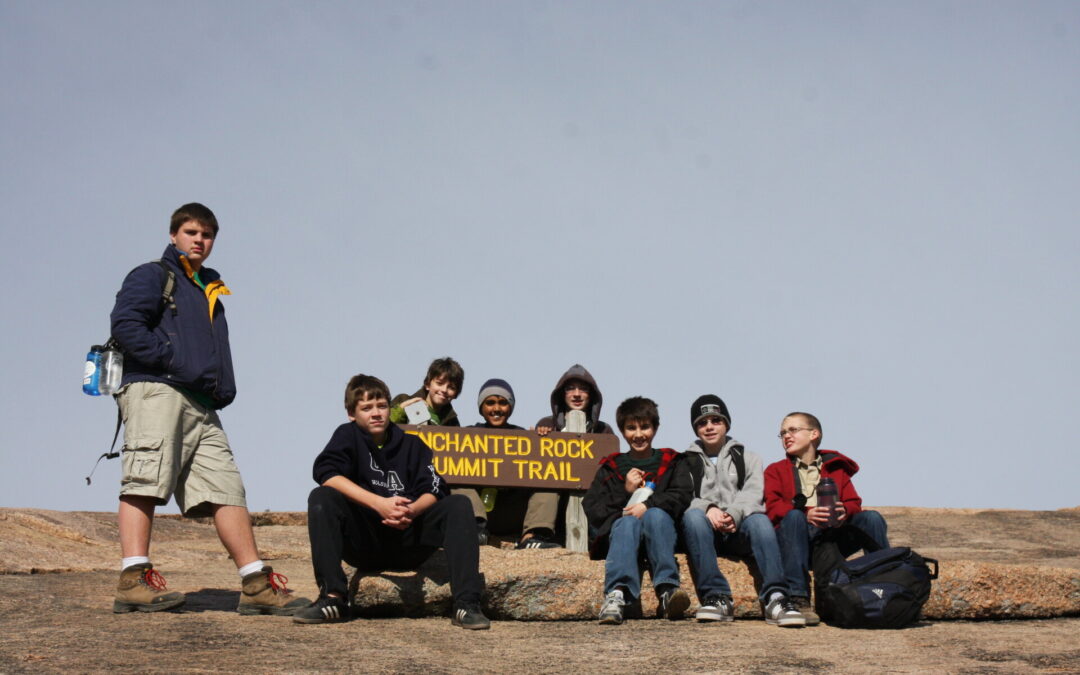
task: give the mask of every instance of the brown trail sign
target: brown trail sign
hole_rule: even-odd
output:
[[[602,458],[619,450],[618,437],[608,434],[551,433],[542,437],[531,431],[433,426],[400,425],[405,432],[417,436],[433,450],[435,469],[452,485],[511,487],[525,487],[551,489],[587,490]]]

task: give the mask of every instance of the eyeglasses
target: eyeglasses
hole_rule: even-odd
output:
[[[777,437],[782,439],[786,435],[791,435],[793,436],[800,431],[811,431],[811,428],[805,428],[792,427],[781,430]]]

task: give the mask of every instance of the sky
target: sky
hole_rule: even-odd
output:
[[[732,435],[770,463],[783,457],[776,434],[785,412],[807,409],[823,420],[824,446],[848,454],[862,467],[854,481],[867,506],[1051,509],[1080,506],[1080,467],[1068,447],[1077,409],[1080,248],[1080,6],[1074,2],[430,2],[102,2],[0,0],[0,193],[5,264],[2,343],[8,383],[0,392],[0,506],[101,512],[116,508],[120,462],[102,462],[90,487],[82,480],[113,437],[115,405],[80,392],[85,352],[107,338],[114,296],[129,269],[162,255],[172,210],[193,200],[213,208],[222,227],[209,261],[233,291],[226,305],[239,395],[221,414],[254,510],[305,510],[313,460],[345,416],[342,391],[351,374],[383,377],[394,393],[416,391],[432,358],[453,356],[467,372],[457,409],[465,424],[477,422],[476,392],[488,377],[508,379],[518,398],[512,421],[527,427],[549,412],[548,394],[568,366],[583,363],[599,382],[609,423],[620,400],[644,394],[660,405],[657,446],[684,449],[693,439],[688,406],[701,393],[718,393],[732,412]]]

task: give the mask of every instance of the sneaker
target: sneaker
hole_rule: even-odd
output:
[[[458,626],[470,630],[484,630],[489,629],[491,625],[490,621],[482,612],[479,604],[462,604],[455,607],[452,618],[452,625]]]
[[[242,581],[242,589],[237,611],[243,615],[271,614],[288,616],[312,604],[309,599],[294,596],[292,591],[286,587],[287,577],[274,571],[270,566],[264,566],[262,570],[245,576]]]
[[[530,537],[519,540],[515,547],[516,550],[561,548],[556,542],[552,541],[552,537],[543,531],[533,531]]]
[[[703,622],[706,621],[715,621],[730,622],[734,620],[733,601],[729,596],[711,595],[700,606],[695,615],[696,620]]]
[[[294,612],[292,616],[295,623],[314,624],[346,621],[350,616],[350,607],[344,598],[326,595],[320,597],[317,601]]]
[[[666,618],[670,620],[679,620],[683,619],[686,611],[689,607],[690,603],[689,595],[683,590],[676,586],[666,586],[663,591],[658,592],[658,601],[657,614],[658,618]]]
[[[478,521],[477,523],[478,543],[481,547],[487,545],[489,538],[489,533],[487,529],[486,525]]]
[[[794,597],[793,600],[797,608],[805,619],[807,627],[820,624],[820,616],[814,610],[810,602],[809,598],[803,597]]]
[[[185,595],[179,592],[168,592],[164,578],[153,567],[151,563],[140,563],[127,568],[121,572],[113,607],[114,613],[124,613],[136,611],[153,612],[177,608],[185,603]]]
[[[617,589],[610,592],[606,595],[601,609],[599,615],[599,620],[600,624],[609,625],[618,625],[622,623],[624,619],[624,609],[627,603],[624,598],[623,590]]]
[[[794,602],[786,596],[776,593],[764,608],[764,616],[767,623],[773,625],[777,625],[781,627],[801,627],[806,625],[806,620],[797,608]]]

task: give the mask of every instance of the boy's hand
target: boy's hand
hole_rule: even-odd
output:
[[[812,508],[807,511],[807,520],[813,525],[822,529],[828,528],[829,512],[829,508],[817,506]],[[846,518],[846,511],[842,504],[838,503],[834,506],[837,524],[844,522]]]
[[[391,497],[378,497],[375,503],[374,508],[381,517],[384,524],[394,526],[406,518],[411,524],[412,514],[412,509],[408,506],[412,503],[408,498],[400,496],[395,496]]]
[[[625,507],[623,510],[623,516],[632,516],[636,518],[641,519],[648,508],[642,501],[631,506]]]
[[[708,519],[714,530],[726,533],[734,532],[736,528],[733,517],[725,511],[715,506],[711,506],[706,513]]]
[[[552,427],[544,426],[539,426],[534,429],[538,436],[545,436],[552,431]]]
[[[633,468],[627,473],[624,484],[626,492],[633,493],[638,488],[644,485],[645,481],[645,474],[639,469]]]

